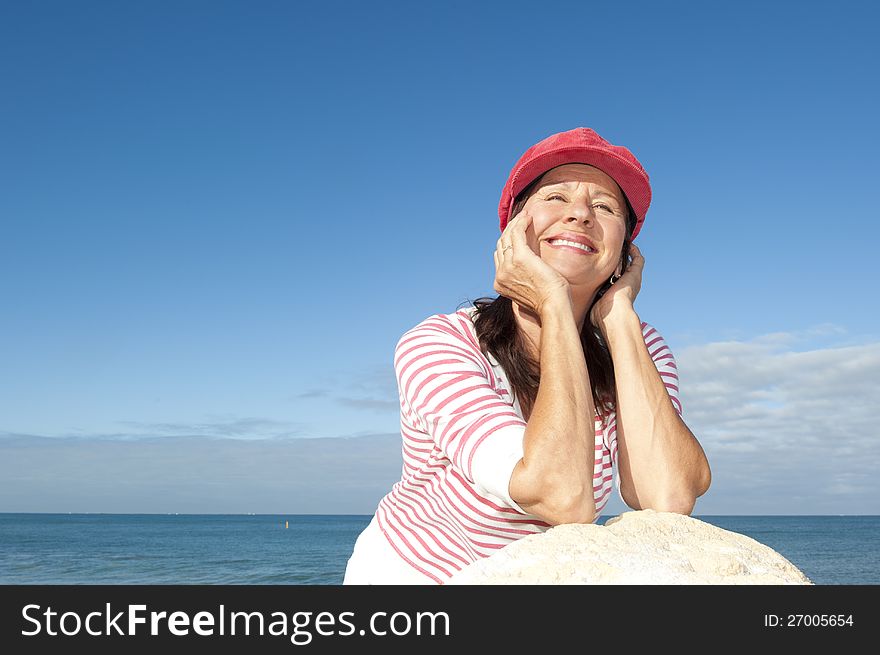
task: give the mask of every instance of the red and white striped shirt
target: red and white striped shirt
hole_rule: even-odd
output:
[[[474,306],[453,313],[432,315],[405,333],[396,344],[394,364],[399,388],[403,463],[402,478],[379,503],[375,518],[394,551],[416,571],[441,584],[458,570],[520,538],[547,530],[551,525],[521,509],[509,496],[508,486],[513,469],[523,455],[523,437],[526,424],[503,369],[492,356],[481,353],[472,319]],[[604,421],[596,418],[594,492],[597,519],[609,496],[617,454],[616,418],[613,411]],[[657,330],[642,322],[644,340],[677,410],[681,413],[676,365],[672,353]]]

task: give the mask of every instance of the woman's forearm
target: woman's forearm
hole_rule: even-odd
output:
[[[569,300],[565,299],[552,304],[541,314],[540,381],[536,399],[527,423],[524,439],[524,456],[515,469],[510,482],[510,496],[524,509],[553,524],[582,522],[587,523],[594,521],[593,473],[595,460],[594,411],[591,387],[580,338]]]
[[[707,459],[699,443],[676,411],[644,341],[640,319],[633,309],[609,319],[603,330],[613,361],[616,382],[618,439],[618,464],[622,480],[626,482],[622,487],[623,496],[632,507],[689,514],[697,497],[706,491],[711,480]]]

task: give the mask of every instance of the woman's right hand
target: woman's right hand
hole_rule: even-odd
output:
[[[524,308],[541,316],[550,302],[563,299],[570,303],[570,289],[568,281],[554,269],[543,261],[537,253],[537,242],[530,214],[524,210],[509,221],[497,243],[494,255],[496,270],[494,289],[498,293],[511,299]]]

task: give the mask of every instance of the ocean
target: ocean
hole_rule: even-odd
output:
[[[268,585],[339,585],[342,581],[346,562],[357,537],[370,521],[369,515],[212,515],[32,514],[0,513],[0,584],[245,584]],[[880,516],[695,516],[706,522],[753,538],[782,554],[817,585],[880,584]],[[612,516],[602,516],[600,525]]]

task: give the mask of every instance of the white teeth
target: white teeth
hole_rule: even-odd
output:
[[[548,242],[554,244],[568,245],[569,246],[577,247],[587,252],[595,252],[592,248],[583,244],[563,239],[553,239]]]

